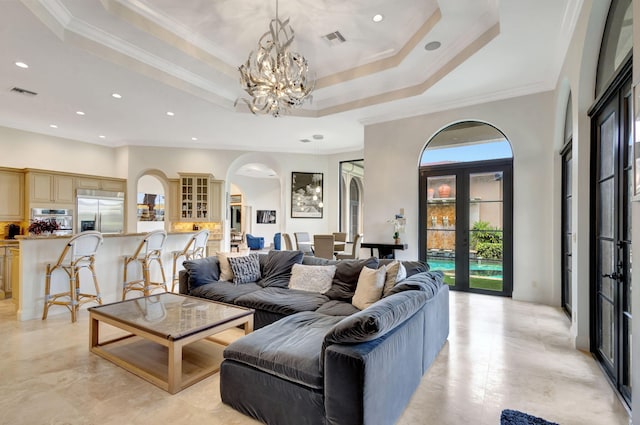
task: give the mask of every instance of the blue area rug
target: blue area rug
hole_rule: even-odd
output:
[[[547,421],[541,418],[518,411],[506,409],[502,411],[501,416],[500,425],[559,425],[559,424],[552,422]]]

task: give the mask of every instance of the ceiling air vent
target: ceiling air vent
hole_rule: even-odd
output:
[[[341,44],[345,42],[346,40],[342,34],[338,31],[337,31],[327,34],[322,37],[329,45],[333,46]]]
[[[14,87],[9,91],[25,95],[34,96],[38,95],[36,94],[38,93],[29,90],[17,87]]]

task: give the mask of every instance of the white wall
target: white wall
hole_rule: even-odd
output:
[[[589,268],[590,252],[590,206],[589,201],[591,133],[590,120],[587,112],[595,100],[595,77],[599,50],[610,1],[585,1],[578,20],[558,81],[555,98],[556,119],[554,135],[554,155],[556,159],[554,170],[554,226],[556,236],[553,241],[554,279],[558,283],[555,297],[560,304],[560,258],[561,240],[560,230],[561,210],[560,199],[561,177],[561,166],[559,153],[564,143],[564,130],[566,102],[571,91],[573,107],[572,113],[573,129],[572,156],[573,167],[572,184],[573,190],[572,221],[573,230],[572,247],[572,324],[571,331],[576,347],[588,351],[590,347],[590,272]]]
[[[512,145],[514,156],[514,299],[554,304],[551,269],[552,260],[549,248],[552,242],[553,144],[553,91],[430,114],[406,119],[371,125],[365,127],[365,190],[364,239],[369,242],[391,242],[392,227],[386,220],[393,218],[400,208],[404,208],[407,221],[404,237],[409,246],[408,251],[397,251],[398,258],[418,259],[419,161],[422,151],[431,137],[441,129],[455,122],[469,120],[483,121],[493,125],[505,134]],[[392,146],[390,140],[396,141]]]
[[[229,193],[229,181],[239,167],[250,162],[265,163],[275,170],[280,179],[280,204],[275,209],[280,212],[277,223],[277,231],[293,233],[299,231],[321,234],[338,230],[339,182],[338,161],[363,158],[362,151],[327,156],[280,153],[249,153],[241,151],[130,146],[113,148],[13,129],[0,127],[0,166],[19,168],[33,168],[110,177],[126,178],[129,198],[127,206],[127,232],[137,232],[136,197],[138,178],[150,172],[164,180],[163,187],[168,194],[167,179],[178,179],[178,173],[210,173],[217,179],[226,181],[225,191]],[[291,175],[292,171],[307,172],[320,172],[324,174],[324,214],[322,219],[294,219],[290,217]],[[226,219],[228,205],[222,205],[220,213]],[[228,230],[224,222],[225,241],[228,241]],[[167,196],[166,209],[173,208]]]
[[[126,173],[122,173],[122,166],[121,162],[125,157],[116,149],[67,139],[48,136],[4,127],[0,127],[0,166],[18,168],[32,168],[109,177],[126,178]]]

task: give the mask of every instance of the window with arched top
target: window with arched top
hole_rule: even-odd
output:
[[[357,180],[359,178],[353,178],[351,181],[349,191],[350,198],[349,207],[349,214],[350,224],[348,233],[352,236],[351,240],[359,231],[360,213],[360,207],[361,203],[360,198],[360,189]]]
[[[347,233],[347,240],[352,241],[355,235],[363,232],[363,222],[362,217],[364,206],[363,186],[364,182],[364,160],[353,160],[351,161],[344,161],[340,163],[340,231]]]
[[[596,97],[600,96],[610,84],[613,77],[623,64],[624,65],[632,51],[633,43],[633,25],[632,0],[612,0],[604,32],[599,57],[596,78]]]

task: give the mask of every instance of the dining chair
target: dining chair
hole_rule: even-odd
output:
[[[341,252],[341,253],[345,250],[346,244],[346,236],[347,236],[346,232],[334,232],[333,234],[335,242],[334,243],[334,252]]]
[[[284,233],[282,234],[284,243],[285,250],[292,251],[290,250],[294,250],[292,241],[291,237],[288,233]]]
[[[337,254],[335,258],[339,260],[344,259],[358,259],[359,257],[360,250],[363,236],[363,234],[356,234],[353,241],[352,250],[351,254]]]
[[[329,259],[334,259],[334,243],[335,239],[333,234],[317,234],[313,236],[314,240],[314,255],[317,257]]]
[[[96,253],[103,241],[102,233],[96,231],[85,231],[74,236],[67,242],[56,264],[46,264],[45,291],[45,300],[42,320],[47,319],[49,308],[53,305],[61,305],[69,308],[72,322],[76,322],[79,308],[83,303],[94,301],[102,305],[102,299],[94,267]],[[67,291],[51,293],[52,275],[57,271],[64,271],[69,281]],[[91,273],[96,294],[91,294],[81,291],[80,278],[82,269],[86,269]]]
[[[133,291],[142,292],[143,296],[148,296],[153,290],[161,288],[167,291],[167,285],[162,258],[164,246],[167,238],[167,234],[165,230],[155,230],[146,234],[134,254],[124,256],[124,263],[122,299],[124,300],[128,292]],[[141,276],[132,280],[128,280],[128,272],[130,264],[138,264],[141,269]],[[150,271],[153,264],[158,265],[162,280],[158,282],[152,281]]]
[[[203,229],[193,235],[182,250],[172,252],[173,265],[172,272],[172,281],[171,292],[174,292],[175,287],[179,280],[179,266],[178,261],[181,257],[185,260],[191,260],[206,257],[206,248],[210,232],[208,229]]]
[[[295,232],[294,234],[296,241],[297,249],[301,251],[306,255],[315,255],[312,247],[312,242],[310,236],[308,232]]]

